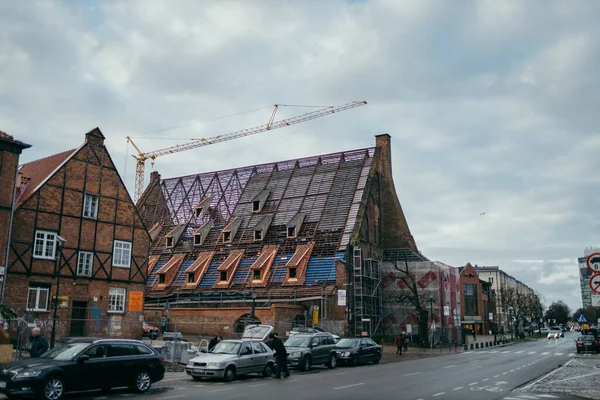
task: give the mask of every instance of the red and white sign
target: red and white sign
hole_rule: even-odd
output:
[[[597,294],[600,294],[600,273],[592,275],[592,276],[589,281],[589,285],[592,291]]]
[[[591,270],[592,272],[596,273],[600,273],[600,253],[596,252],[589,255],[586,261],[587,268]]]

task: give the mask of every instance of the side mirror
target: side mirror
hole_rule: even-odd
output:
[[[82,355],[78,358],[77,362],[81,364],[82,363],[83,363],[87,361],[89,361],[90,357],[89,355]]]

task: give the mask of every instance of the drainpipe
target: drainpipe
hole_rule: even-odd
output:
[[[15,178],[13,188],[13,196],[10,216],[9,225],[9,229],[7,241],[7,245],[5,257],[5,270],[4,277],[2,281],[2,289],[0,295],[0,305],[4,305],[5,284],[7,277],[10,248],[12,232],[14,215],[14,211],[16,203],[16,197],[17,181],[19,178],[18,174],[19,168],[18,159],[19,161],[19,157],[17,154],[17,161],[15,171]]]

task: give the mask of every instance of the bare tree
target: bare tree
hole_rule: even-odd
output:
[[[512,329],[515,333],[517,336],[519,332],[519,327],[523,319],[529,315],[529,304],[528,295],[511,286],[502,286],[500,290],[501,292],[501,308],[508,316]]]
[[[402,292],[398,299],[399,302],[408,304],[414,307],[417,317],[419,325],[419,342],[427,346],[429,345],[428,325],[429,313],[427,309],[427,305],[422,303],[414,273],[409,270],[408,263],[405,257],[403,268],[399,267],[397,262],[394,263],[394,267],[398,273],[396,274],[396,278],[400,279],[406,287],[408,289]]]

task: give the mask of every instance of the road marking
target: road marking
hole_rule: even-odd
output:
[[[561,356],[565,353],[555,353],[555,356]]]
[[[525,352],[521,350],[522,351],[516,351],[515,354],[520,354]]]
[[[573,356],[576,354],[574,353],[569,353],[568,356]]]
[[[402,375],[403,376],[410,376],[415,375],[421,373],[419,372],[413,372],[415,373],[411,373]]]
[[[234,388],[224,388],[222,389],[217,389],[210,391],[213,392],[218,392],[231,390]]]
[[[538,398],[537,396],[533,397],[535,396],[519,395],[519,398],[522,399],[532,399],[537,400]]]
[[[486,378],[481,381],[485,382],[489,380],[489,379],[490,378]]]
[[[165,400],[179,398],[184,397],[184,395],[180,395],[176,396],[164,397],[159,398],[159,400]]]
[[[508,374],[508,372],[504,372],[504,373],[501,374],[504,375]]]
[[[502,354],[506,354],[512,352],[510,351],[503,351]]]
[[[334,388],[334,390],[336,390],[348,388],[357,386],[364,385],[364,383],[358,383],[356,384],[348,385]]]
[[[461,387],[454,388],[453,391],[455,391],[460,390],[464,388],[463,386],[459,386]]]
[[[204,387],[207,385],[194,385],[194,387]]]
[[[339,376],[340,375],[344,375],[348,373],[346,372],[341,372],[343,373],[339,373],[335,374]]]
[[[544,355],[548,355],[551,353],[547,352],[544,352],[540,354]]]
[[[455,365],[451,365],[443,367],[443,369],[452,368],[457,366]]]
[[[527,353],[530,355],[535,354],[538,352],[532,351]]]
[[[435,394],[431,397],[435,397],[440,396],[444,394],[445,394],[445,392],[442,392]]]
[[[473,382],[468,385],[471,386],[478,384],[478,382]]]
[[[248,387],[256,387],[265,386],[268,384],[266,383],[262,383],[260,384],[251,385]]]
[[[482,361],[480,360],[473,360],[475,361],[471,361],[471,363],[476,363]]]
[[[515,372],[515,369],[511,369],[513,370],[510,370],[510,372]]]
[[[572,359],[568,361],[560,368],[555,369],[555,370],[550,372],[550,373],[544,375],[538,379],[532,382],[528,385],[518,390],[521,392],[526,392],[527,390],[543,380],[557,372],[563,369],[570,364],[574,360]]]
[[[536,396],[539,396],[537,397],[548,398],[558,398],[557,396],[545,394],[540,394]]]
[[[493,376],[493,378],[497,378],[501,376],[500,375],[497,375]]]
[[[493,350],[495,351],[490,351],[490,353],[495,354],[493,353],[497,353],[500,351]]]

